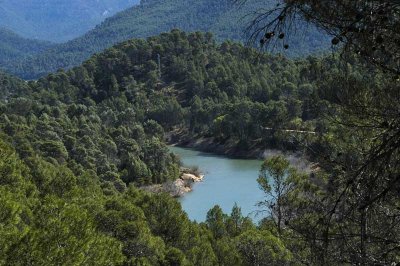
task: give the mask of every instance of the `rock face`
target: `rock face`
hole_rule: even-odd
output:
[[[150,192],[155,193],[167,193],[174,197],[181,197],[187,193],[192,191],[192,187],[194,183],[203,181],[204,175],[196,175],[188,173],[182,173],[181,177],[174,181],[170,181],[163,184],[143,187],[141,188],[143,189]]]
[[[164,192],[168,192],[171,196],[176,197],[180,197],[187,193],[192,191],[192,185],[193,183],[187,180],[179,179],[176,180],[168,183],[164,185],[164,187],[166,191]]]
[[[183,173],[180,179],[184,180],[184,181],[201,182],[203,180],[204,176],[205,175],[198,175],[198,176],[193,174],[187,173]]]

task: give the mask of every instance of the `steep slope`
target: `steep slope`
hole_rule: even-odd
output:
[[[29,89],[27,82],[24,81],[18,78],[2,72],[0,70],[0,102],[7,102],[8,100],[16,95],[19,95],[28,94]]]
[[[296,61],[265,54],[232,42],[216,43],[209,34],[194,33],[188,34],[175,30],[170,33],[142,40],[130,40],[93,57],[80,66],[66,72],[61,71],[28,83],[6,75],[0,75],[0,92],[8,92],[0,101],[0,249],[0,265],[53,265],[63,263],[69,265],[239,265],[321,265],[315,262],[325,244],[320,239],[326,235],[325,218],[349,184],[347,163],[365,166],[367,146],[376,144],[377,138],[368,138],[377,132],[385,138],[393,136],[386,126],[398,131],[397,126],[379,118],[385,104],[392,104],[390,116],[397,113],[398,85],[381,73],[365,72],[357,64],[345,65],[345,73],[340,71],[343,62],[332,56],[323,59],[311,58]],[[316,171],[309,176],[298,173],[280,156],[265,161],[260,176],[260,185],[268,195],[271,190],[268,171],[289,176],[284,182],[285,190],[282,207],[285,226],[280,227],[268,214],[257,227],[243,216],[236,203],[231,215],[224,215],[217,205],[207,213],[206,223],[191,223],[177,201],[165,195],[152,195],[139,191],[134,185],[165,182],[179,176],[179,162],[168,150],[163,141],[163,129],[183,128],[198,136],[212,137],[221,142],[234,139],[242,150],[258,141],[269,145],[281,143],[292,144],[300,140],[306,149],[321,158]],[[397,220],[390,217],[393,226],[376,222],[398,212],[398,186],[386,195],[390,202],[379,202],[378,212],[369,212],[371,232],[378,232],[368,247],[381,253],[397,248],[399,230]],[[357,217],[353,220],[329,219],[334,228],[349,229],[349,247],[357,247],[360,238],[353,239],[358,233],[359,221]],[[379,119],[374,129],[362,120],[353,120],[356,115],[341,115],[342,109],[334,102],[348,103],[345,97],[356,97],[354,108],[369,120]],[[335,254],[344,245],[341,238],[327,250],[335,255],[327,265],[336,265],[341,261],[350,261],[354,254]],[[341,217],[354,210],[352,197],[334,212]],[[317,135],[305,137],[285,135],[286,129],[314,131]],[[382,260],[382,265],[391,265],[398,257],[397,250]],[[345,126],[346,121],[360,121],[359,130]],[[387,243],[381,244],[382,229],[387,231]],[[387,97],[393,96],[393,101],[386,101],[385,95],[389,86],[393,89]],[[377,106],[368,107],[373,101],[378,101]],[[395,168],[398,160],[393,160]]]
[[[23,58],[25,56],[34,55],[49,49],[53,44],[49,42],[27,39],[26,39],[11,31],[0,27],[0,65],[5,65],[19,58]]]
[[[251,16],[244,16],[261,8],[273,7],[277,1],[250,0],[244,5],[239,7],[233,5],[231,0],[214,1],[210,0],[145,0],[139,5],[124,11],[108,19],[91,31],[79,38],[57,46],[36,56],[17,61],[12,64],[1,66],[9,71],[21,77],[30,79],[39,77],[43,73],[47,73],[62,68],[69,68],[79,64],[91,55],[115,44],[133,38],[138,38],[150,36],[176,28],[187,31],[212,31],[218,40],[230,39],[242,41],[247,40],[245,29],[250,22]],[[289,56],[307,55],[314,53],[327,46],[326,37],[314,28],[309,28],[303,23],[298,23],[299,34],[295,34],[289,43],[294,47],[287,52]]]
[[[67,71],[60,71],[35,81],[23,83],[28,88],[16,90],[14,85],[1,87],[4,93],[5,105],[0,104],[0,130],[12,137],[17,134],[32,141],[32,149],[50,160],[54,158],[61,163],[66,162],[83,167],[98,174],[102,180],[116,182],[117,187],[123,182],[141,184],[160,183],[177,177],[176,161],[169,154],[164,142],[164,130],[169,131],[176,128],[189,131],[193,138],[213,136],[216,142],[230,142],[244,150],[253,146],[295,148],[291,141],[278,132],[269,132],[262,128],[281,128],[295,130],[314,130],[315,113],[310,110],[311,95],[317,90],[312,84],[312,75],[308,74],[310,63],[306,60],[297,62],[275,55],[260,54],[255,50],[233,42],[216,43],[211,34],[195,33],[188,34],[177,29],[145,40],[135,39],[120,44],[92,57],[81,66]],[[156,64],[160,55],[160,65]]]
[[[108,17],[120,11],[137,4],[140,0],[56,0],[2,0],[0,4],[0,26],[6,27],[27,38],[43,39],[58,42],[66,41],[79,36],[83,34]]]

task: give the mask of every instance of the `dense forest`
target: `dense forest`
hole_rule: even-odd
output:
[[[276,5],[276,1],[249,0],[243,5],[234,5],[232,0],[215,1],[209,0],[194,1],[174,0],[163,1],[155,0],[143,1],[138,5],[117,14],[109,18],[84,35],[71,41],[53,46],[37,54],[27,54],[14,60],[1,63],[0,67],[7,71],[25,79],[35,79],[48,73],[56,71],[61,68],[68,69],[78,65],[95,53],[99,52],[117,43],[134,38],[148,37],[177,28],[187,31],[210,31],[214,33],[218,42],[228,39],[245,42],[249,37],[245,30],[250,23],[253,14],[262,7],[272,7]],[[282,44],[277,45],[275,52],[284,52],[290,56],[301,56],[324,51],[329,47],[329,41],[325,35],[312,26],[307,25],[304,21],[298,20],[292,30],[292,37],[286,41],[294,49],[284,50]]]
[[[53,44],[49,42],[27,39],[23,38],[11,31],[4,28],[0,28],[0,66],[4,66],[8,65],[16,60],[20,60],[27,56],[32,56],[51,48]]]
[[[60,0],[56,1],[52,0],[2,0],[0,8],[0,27],[5,27],[26,38],[45,40],[53,42],[63,42],[78,37],[94,27],[108,17],[113,15],[118,12],[138,4],[139,0],[87,0],[83,1],[79,0]]]
[[[0,198],[0,260],[1,264],[49,265],[57,263],[95,265],[315,265],[357,262],[358,237],[340,237],[358,234],[359,213],[350,207],[358,198],[348,197],[332,220],[327,218],[330,209],[338,204],[336,196],[347,183],[345,177],[347,162],[360,163],[366,159],[365,151],[375,143],[366,141],[377,132],[366,128],[348,128],[346,123],[355,118],[347,113],[343,103],[369,104],[371,113],[385,105],[395,111],[397,105],[392,105],[398,94],[384,90],[390,83],[380,71],[365,70],[357,57],[346,63],[334,56],[290,60],[278,55],[269,55],[230,41],[219,43],[208,33],[190,33],[175,30],[158,36],[124,42],[90,58],[80,66],[67,71],[61,70],[35,81],[26,82],[6,74],[0,74],[1,97],[0,112]],[[165,133],[182,129],[193,138],[213,136],[216,143],[230,142],[244,150],[257,146],[301,150],[312,159],[318,159],[320,169],[312,174],[303,174],[292,168],[283,157],[268,159],[261,168],[259,182],[262,190],[277,197],[275,202],[261,202],[260,206],[271,213],[257,225],[241,214],[240,207],[236,206],[228,216],[217,205],[209,211],[205,223],[191,222],[176,200],[165,194],[150,194],[139,189],[142,185],[159,183],[175,179],[180,175],[180,159],[169,152],[164,139]],[[396,217],[383,219],[388,211],[395,215],[397,206],[392,196],[395,190],[386,195],[392,200],[372,206],[368,252],[377,256],[383,264],[398,261],[399,255],[396,247],[399,234]],[[305,131],[313,134],[284,133],[284,130]],[[348,91],[347,83],[360,90]],[[337,235],[335,239],[325,239],[326,234]]]
[[[239,95],[247,95],[244,104],[262,105],[279,97],[292,98],[278,90],[274,95],[265,86],[265,98],[258,103],[244,90],[243,79],[267,78],[275,73],[277,84],[289,75],[283,70],[289,68],[295,73],[300,69],[294,62],[283,60],[272,69],[270,65],[276,57],[264,55],[257,63],[258,52],[233,43],[216,44],[211,34],[194,33],[189,34],[177,30],[144,40],[128,41],[91,58],[82,65],[67,72],[61,71],[35,81],[26,82],[5,74],[1,74],[1,164],[1,224],[0,261],[5,264],[17,263],[39,265],[56,263],[97,265],[112,264],[154,265],[252,265],[266,262],[270,265],[281,265],[294,257],[267,222],[258,227],[248,218],[242,216],[239,207],[235,206],[230,215],[225,215],[217,205],[210,211],[204,224],[190,222],[178,202],[167,195],[152,195],[137,189],[143,184],[158,183],[179,177],[179,159],[169,152],[164,142],[164,132],[176,126],[200,128],[206,120],[195,123],[188,111],[196,107],[199,102],[208,99],[209,107],[228,111],[231,100],[240,105]],[[204,91],[191,86],[201,72],[204,76]],[[231,77],[241,86],[235,89],[225,82]],[[158,54],[162,55],[161,74],[155,60]],[[238,71],[245,63],[248,71],[243,75]],[[283,99],[280,108],[286,109]],[[221,74],[229,70],[225,77]]]
[[[170,155],[163,141],[164,133],[177,129],[184,130],[193,137],[214,136],[216,141],[229,141],[245,150],[253,142],[260,146],[293,149],[298,148],[289,135],[286,139],[278,129],[305,130],[315,131],[317,125],[316,114],[311,103],[316,93],[311,74],[306,76],[300,74],[308,70],[314,59],[297,62],[291,61],[279,56],[261,55],[255,50],[246,48],[240,44],[227,42],[218,45],[211,35],[199,33],[187,34],[177,29],[169,33],[143,40],[130,40],[93,57],[82,65],[66,72],[60,71],[38,80],[26,83],[19,81],[14,89],[5,89],[2,93],[7,103],[2,110],[2,129],[9,135],[29,141],[24,149],[32,150],[62,163],[71,161],[79,168],[92,169],[102,178],[120,184],[134,182],[140,184],[159,183],[178,176],[177,160]],[[9,80],[5,78],[4,84],[13,84]],[[274,130],[262,130],[270,127]]]

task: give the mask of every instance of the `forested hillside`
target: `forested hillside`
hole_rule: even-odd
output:
[[[400,6],[398,1],[366,0],[287,0],[273,1],[251,0],[146,0],[137,6],[117,14],[83,36],[63,44],[53,44],[23,38],[9,30],[0,30],[0,265],[189,265],[193,266],[236,265],[240,266],[343,265],[398,265],[400,261],[400,107]],[[104,8],[102,0],[76,1],[0,0],[0,21],[8,20],[28,31],[32,30],[29,21],[39,19],[49,31],[58,25],[50,23],[56,18],[61,22],[91,20],[91,13]],[[185,196],[196,198],[189,205],[198,209],[207,199],[220,200],[224,211],[227,201],[234,206],[230,214],[224,213],[219,205],[211,207],[201,223],[189,219],[182,207],[192,216],[193,210],[163,191],[179,182],[187,184],[185,193],[203,170],[206,175],[202,188]],[[173,141],[182,145],[197,145],[215,153],[252,157],[261,153],[266,157],[263,162],[224,159],[231,168],[223,173],[225,166],[212,156],[199,152],[201,169],[182,167],[190,155],[183,148],[171,149],[166,145]],[[256,178],[260,191],[251,195],[260,211],[257,223],[242,215],[238,202],[252,193]],[[326,32],[332,52],[321,56],[304,56],[327,47],[324,36],[312,28],[307,29],[302,19]],[[255,49],[243,45],[246,23],[254,21],[252,29]],[[305,172],[295,167],[293,156],[306,163]],[[220,189],[236,185],[237,189],[226,192]],[[231,2],[244,3],[240,9],[231,6]],[[170,150],[182,151],[182,159]],[[17,74],[25,80],[10,75],[3,70]],[[62,26],[56,31],[63,36]]]
[[[314,129],[316,116],[310,105],[316,89],[306,75],[300,75],[306,70],[307,62],[297,63],[278,56],[259,55],[256,50],[245,48],[240,44],[225,42],[219,46],[210,34],[195,33],[189,35],[177,30],[144,40],[134,40],[123,43],[93,57],[82,65],[67,72],[54,73],[35,82],[23,83],[12,90],[4,89],[3,94],[8,103],[3,109],[3,130],[15,138],[32,139],[29,148],[60,163],[69,161],[96,172],[101,178],[113,182],[146,184],[163,182],[177,177],[177,161],[169,155],[163,140],[164,132],[177,128],[186,130],[195,136],[213,135],[217,141],[233,140],[244,149],[254,140],[263,146],[296,148],[287,143],[277,131],[266,132],[263,127],[299,129]],[[159,69],[157,62],[159,54],[161,64]]]
[[[337,195],[346,184],[343,175],[346,168],[337,162],[362,162],[365,158],[365,152],[374,142],[368,141],[379,129],[370,130],[366,128],[347,130],[345,122],[352,119],[339,104],[346,101],[355,101],[358,105],[369,104],[367,110],[375,113],[382,108],[378,97],[395,110],[388,99],[396,99],[396,92],[389,94],[383,88],[389,84],[380,73],[371,71],[366,78],[355,64],[342,66],[340,61],[331,56],[321,59],[312,58],[296,61],[265,54],[232,42],[217,43],[210,34],[175,31],[151,38],[127,41],[94,56],[80,66],[67,71],[60,71],[35,81],[27,82],[1,74],[0,134],[0,249],[0,263],[5,264],[49,265],[58,263],[100,265],[110,264],[153,265],[293,265],[302,264],[319,265],[323,262],[354,261],[351,250],[341,250],[342,244],[358,246],[357,237],[335,239],[326,247],[326,240],[319,237],[326,233],[326,222],[334,227],[328,233],[339,234],[344,227],[351,236],[357,235],[359,221],[351,208],[331,219],[325,215],[337,204]],[[180,173],[180,159],[169,152],[164,141],[165,132],[179,128],[187,130],[192,138],[214,136],[216,142],[232,141],[245,150],[254,143],[267,147],[301,149],[298,139],[307,147],[306,154],[318,157],[319,170],[309,175],[299,173],[282,157],[274,157],[263,164],[259,179],[260,186],[267,195],[273,190],[283,191],[272,201],[262,202],[260,206],[271,212],[257,227],[241,214],[239,207],[235,206],[230,215],[225,215],[217,205],[208,212],[205,223],[190,222],[178,202],[167,195],[148,194],[138,189],[141,185],[159,183],[177,178]],[[398,235],[397,218],[383,219],[387,212],[396,213],[396,205],[389,201],[379,203],[371,214],[369,250],[375,254],[387,254],[380,259],[385,264],[398,260],[396,246]],[[287,129],[316,132],[310,137],[282,132]],[[344,84],[351,84],[360,88],[359,92],[345,90]],[[349,197],[344,207],[352,205],[356,199]],[[323,257],[326,248],[330,251],[329,260]],[[392,200],[395,191],[388,191],[387,197]],[[392,241],[381,242],[381,237]],[[269,177],[276,181],[270,184]]]
[[[61,0],[57,1],[51,0],[2,0],[0,3],[0,27],[4,27],[9,29],[26,38],[46,40],[54,42],[63,42],[77,37],[85,33],[101,22],[106,18],[113,15],[117,12],[133,6],[139,2],[138,0],[87,0],[83,1],[77,0]]]
[[[53,46],[53,43],[35,40],[26,39],[11,31],[4,28],[0,28],[0,66],[8,65],[15,61],[25,57],[26,56],[31,56],[37,54],[46,50]]]
[[[308,102],[315,88],[306,80],[314,74],[300,76],[300,72],[314,67],[307,62],[297,63],[278,57],[264,55],[260,57],[257,51],[229,42],[218,45],[210,34],[187,34],[177,30],[146,40],[133,40],[119,45],[91,58],[82,65],[67,72],[62,71],[28,83],[6,75],[1,76],[0,128],[1,132],[0,155],[1,224],[0,231],[1,263],[10,264],[18,263],[38,265],[53,264],[61,260],[66,263],[96,265],[130,263],[138,265],[252,265],[266,260],[270,266],[291,262],[294,257],[267,221],[258,228],[249,219],[242,216],[238,207],[234,208],[231,215],[224,215],[218,206],[209,211],[205,225],[190,222],[175,200],[166,195],[149,195],[136,188],[141,185],[173,180],[179,176],[179,159],[169,153],[164,141],[164,132],[176,127],[187,127],[194,132],[215,132],[219,136],[249,140],[255,138],[251,129],[270,122],[277,127],[298,119],[297,126],[301,126],[313,117],[301,107],[300,101]],[[159,54],[161,58],[161,74],[156,62]],[[300,246],[305,244],[299,241],[289,245]],[[230,136],[224,128],[232,131]],[[286,143],[277,139],[275,143]],[[239,123],[243,117],[245,124]]]
[[[214,33],[218,41],[229,39],[246,42],[249,36],[245,34],[245,29],[251,20],[251,16],[245,16],[252,14],[261,7],[265,7],[265,1],[257,0],[246,1],[244,5],[234,5],[232,0],[215,1],[209,0],[169,0],[165,1],[155,0],[147,0],[136,6],[119,13],[105,21],[83,36],[59,45],[39,54],[1,65],[1,67],[9,72],[26,79],[34,79],[42,75],[62,68],[67,69],[79,64],[91,55],[115,44],[133,38],[147,37],[176,28],[187,31],[208,31]],[[291,56],[302,56],[325,50],[329,45],[325,35],[317,31],[315,27],[307,26],[304,22],[298,21],[297,26],[293,28],[296,33],[287,41],[291,48],[287,50],[282,49],[283,43],[279,44],[275,51],[279,51]],[[266,6],[272,8],[276,5],[276,1],[269,1]]]

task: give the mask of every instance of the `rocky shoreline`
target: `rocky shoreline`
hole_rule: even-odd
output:
[[[193,184],[199,182],[203,181],[204,175],[198,174],[190,173],[183,171],[181,175],[178,179],[161,184],[146,186],[142,187],[143,190],[153,193],[167,193],[174,197],[181,197],[188,193],[192,191]]]
[[[238,159],[260,159],[262,160],[268,157],[276,155],[283,155],[290,161],[291,165],[304,172],[312,172],[316,166],[309,161],[299,152],[284,152],[280,150],[262,148],[256,142],[249,149],[243,150],[239,149],[236,142],[227,142],[223,144],[217,143],[213,137],[198,137],[198,138],[190,136],[184,131],[181,131],[177,131],[169,132],[166,136],[166,140],[168,145],[194,149],[199,151],[206,152]]]
[[[237,143],[227,142],[223,144],[217,143],[213,137],[206,138],[202,137],[194,138],[185,133],[185,131],[174,131],[168,133],[166,137],[167,143],[172,146],[195,149],[196,150],[234,158],[247,159],[264,159],[271,156],[278,155],[283,155],[290,161],[291,165],[301,171],[309,173],[316,171],[318,166],[308,161],[301,153],[289,153],[278,150],[261,148],[256,143],[250,148],[246,150],[241,150],[237,147]],[[193,190],[193,186],[195,183],[203,181],[204,175],[198,173],[186,168],[181,168],[181,178],[161,184],[146,186],[140,188],[153,193],[167,193],[174,197],[181,197]]]
[[[190,135],[184,130],[175,130],[166,134],[166,141],[169,145],[190,148],[197,150],[216,154],[234,158],[253,159],[263,159],[263,149],[259,148],[256,143],[248,149],[242,150],[237,147],[237,143],[228,141],[222,144],[217,142],[214,137],[209,137],[207,138],[199,136],[199,137]]]

